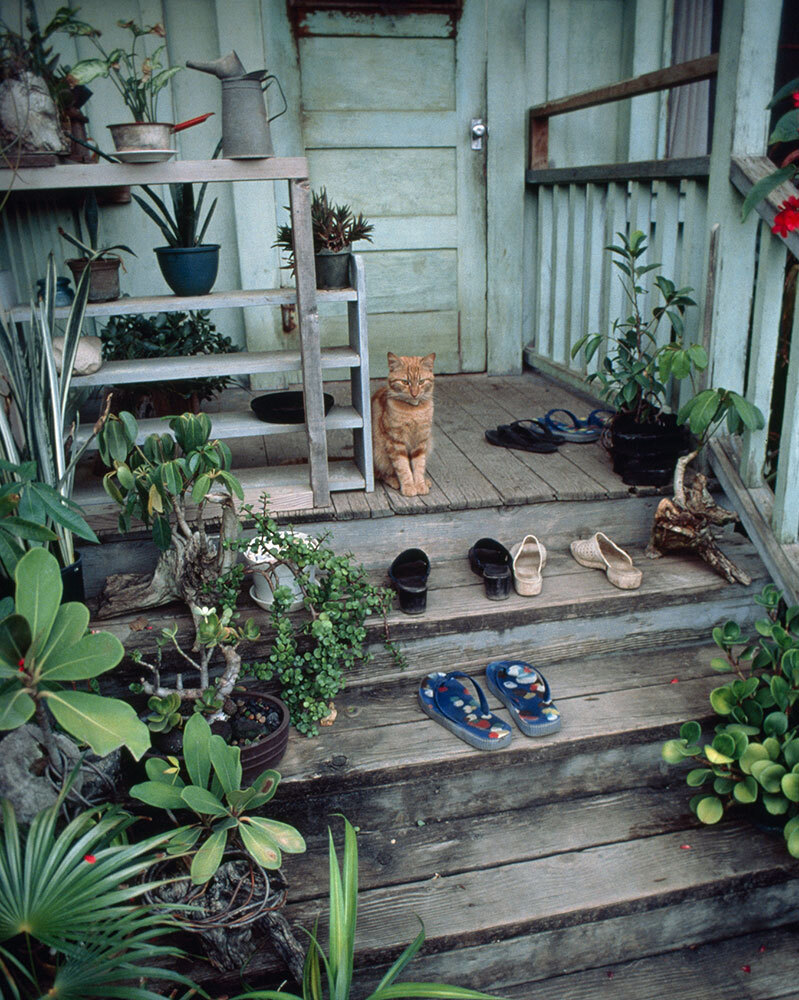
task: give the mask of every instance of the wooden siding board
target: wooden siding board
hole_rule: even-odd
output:
[[[455,75],[454,46],[451,39],[345,37],[300,37],[299,44],[302,72],[302,98],[304,112],[343,110],[408,111],[448,111],[455,107]],[[342,72],[342,67],[357,67],[357,71]],[[369,86],[362,85],[368,78]]]
[[[458,310],[458,253],[454,250],[411,250],[375,251],[364,253],[369,312],[422,312]]]
[[[434,215],[430,216],[416,215],[411,217],[393,216],[381,216],[370,213],[369,218],[374,225],[373,242],[358,244],[358,251],[368,256],[372,252],[407,250],[458,249],[458,221],[455,215],[448,216]]]
[[[324,36],[347,35],[393,38],[416,38],[420,37],[439,38],[450,38],[452,34],[452,24],[449,16],[445,14],[403,12],[400,16],[396,16],[387,8],[379,14],[370,14],[348,11],[346,17],[342,17],[340,13],[321,10],[305,12],[301,24],[303,34]]]
[[[369,362],[373,375],[384,375],[387,369],[386,355],[388,351],[410,355],[424,355],[435,349],[437,356],[436,371],[457,371],[459,362],[458,333],[458,314],[456,310],[435,312],[369,313]],[[321,326],[322,341],[325,346],[339,344],[347,338],[347,321],[345,316],[324,317]]]
[[[348,148],[401,148],[417,146],[436,147],[454,147],[460,136],[462,118],[453,111],[370,111],[346,109],[338,111],[316,111],[306,114],[304,132],[306,145],[310,148],[341,148],[344,144]]]

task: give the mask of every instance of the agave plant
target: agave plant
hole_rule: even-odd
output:
[[[160,835],[129,845],[126,832],[134,818],[120,811],[96,809],[83,812],[59,832],[58,819],[67,787],[55,804],[35,817],[26,836],[20,833],[13,808],[5,799],[2,803],[2,838],[0,842],[0,979],[2,996],[11,1000],[37,1000],[41,997],[56,997],[60,1000],[161,1000],[161,995],[141,984],[146,977],[194,986],[187,978],[158,964],[181,953],[157,940],[174,927],[162,913],[139,898],[155,885],[141,879],[170,835]]]
[[[363,996],[363,990],[353,989],[353,965],[357,915],[358,861],[356,832],[345,818],[345,835],[343,865],[340,869],[332,834],[329,830],[330,911],[329,924],[329,954],[325,953],[318,939],[316,926],[313,933],[308,933],[310,943],[305,963],[301,997],[284,991],[259,990],[240,995],[233,1000],[322,1000],[325,995],[331,1000],[348,1000],[353,992]],[[419,951],[426,938],[423,924],[418,935],[405,949],[366,1000],[402,1000],[406,998],[425,998],[429,1000],[494,1000],[491,996],[468,988],[428,982],[395,982],[397,977]],[[325,971],[326,991],[322,979],[322,965]]]
[[[84,321],[90,279],[88,267],[82,274],[66,321],[61,374],[57,372],[52,342],[55,331],[55,305],[56,271],[53,253],[48,258],[44,294],[40,303],[32,306],[32,324],[21,324],[19,334],[0,309],[0,360],[10,391],[10,399],[18,418],[13,425],[5,406],[0,408],[0,458],[19,467],[29,461],[35,462],[39,478],[50,490],[29,493],[30,503],[19,514],[44,524],[55,532],[58,541],[53,545],[62,565],[66,566],[75,561],[73,535],[96,542],[97,538],[76,510],[71,501],[76,466],[91,438],[77,448],[73,447],[76,408],[70,397],[72,372]],[[2,470],[3,482],[22,481],[9,468]],[[49,503],[54,491],[64,502]]]

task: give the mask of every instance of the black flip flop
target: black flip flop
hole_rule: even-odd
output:
[[[427,584],[430,571],[429,558],[423,550],[415,548],[402,551],[393,561],[389,570],[389,578],[396,589],[399,597],[400,610],[409,615],[420,615],[426,610]]]
[[[560,434],[554,433],[550,427],[541,420],[534,418],[516,421],[509,425],[512,431],[516,434],[534,441],[543,441],[555,445],[559,445],[565,443],[565,438]]]
[[[500,425],[494,430],[485,430],[485,438],[494,446],[540,453],[552,453],[557,451],[556,445],[550,441],[536,438],[531,435],[517,432],[512,425]]]

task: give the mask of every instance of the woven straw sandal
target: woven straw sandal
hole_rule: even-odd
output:
[[[530,534],[511,548],[513,581],[515,589],[518,594],[524,596],[534,596],[540,593],[542,589],[542,570],[546,564],[547,554],[545,546],[534,535]]]
[[[642,572],[633,566],[632,558],[602,532],[596,532],[591,538],[572,541],[570,548],[572,556],[580,564],[587,567],[605,570],[608,580],[615,586],[621,589],[636,589],[641,586]]]

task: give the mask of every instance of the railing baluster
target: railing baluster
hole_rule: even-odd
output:
[[[782,307],[786,254],[786,246],[772,235],[766,223],[761,221],[759,259],[753,310],[746,398],[765,414],[770,414],[776,356]],[[742,441],[740,471],[741,479],[748,488],[762,485],[762,471],[766,453],[768,426],[758,431],[746,431]]]
[[[606,293],[603,278],[603,259],[604,255],[607,188],[596,184],[587,184],[586,189],[585,214],[585,239],[583,253],[583,309],[579,336],[606,330],[606,317],[603,324],[603,297]],[[572,366],[583,371],[595,372],[600,358],[597,352],[586,367],[580,356],[571,362]]]
[[[568,249],[568,190],[559,185],[553,189],[552,269],[551,304],[551,359],[559,363],[566,363],[567,348],[566,327],[568,321],[567,306],[567,291],[570,279],[567,267]]]
[[[601,331],[607,337],[613,323],[617,318],[629,315],[629,310],[617,269],[612,266],[611,254],[607,252],[603,255],[602,282],[607,294],[603,303],[602,325]],[[622,183],[608,183],[606,205],[606,238],[605,245],[618,245],[619,241],[618,232],[627,233],[627,184]],[[605,348],[600,348],[600,354]]]
[[[568,271],[570,278],[567,284],[568,290],[568,308],[566,317],[565,346],[565,363],[571,366],[571,346],[583,335],[583,311],[584,291],[583,276],[581,272],[581,264],[584,260],[584,249],[586,225],[585,185],[574,185],[569,186],[569,220]]]
[[[660,261],[661,266],[658,270],[670,280],[677,282],[679,185],[665,181],[658,181],[656,208],[656,222],[653,246],[652,262]],[[668,343],[671,335],[671,327],[666,317],[658,326],[657,337],[658,344]],[[659,298],[659,293],[653,291],[650,306]]]
[[[535,255],[535,267],[534,282],[537,287],[535,306],[536,313],[534,323],[536,350],[542,357],[551,357],[551,301],[553,276],[551,251],[553,246],[553,192],[550,187],[540,186],[537,193],[537,225]]]
[[[791,339],[791,345],[785,394],[785,402],[780,437],[779,457],[772,524],[776,539],[781,543],[794,543],[799,537],[799,450],[799,294],[795,299]]]

